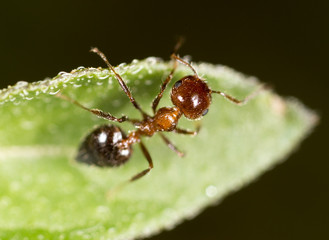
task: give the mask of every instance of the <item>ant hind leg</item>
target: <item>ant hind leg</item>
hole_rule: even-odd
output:
[[[141,142],[140,141],[140,146],[143,154],[148,162],[149,166],[148,168],[138,173],[132,177],[127,181],[123,182],[107,192],[107,199],[109,200],[118,192],[125,186],[130,183],[139,179],[146,175],[149,171],[150,172],[153,167],[153,162],[151,157],[147,149],[143,143]]]
[[[130,182],[132,182],[139,179],[144,176],[149,172],[151,171],[151,170],[154,166],[153,167],[153,162],[151,157],[147,149],[143,143],[141,142],[140,141],[140,146],[143,153],[145,157],[148,162],[149,166],[148,168],[133,176],[129,181]]]
[[[160,132],[161,133],[159,133],[164,142],[166,143],[169,148],[175,152],[176,152],[179,157],[183,157],[185,154],[177,149],[177,147],[164,135]]]

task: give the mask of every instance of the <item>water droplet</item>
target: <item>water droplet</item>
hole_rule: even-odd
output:
[[[103,214],[108,213],[109,212],[109,208],[106,206],[98,206],[97,208],[97,212]]]
[[[49,87],[42,87],[41,90],[43,93],[47,93]]]
[[[64,240],[65,239],[65,235],[61,233],[59,236],[59,240]]]
[[[25,97],[26,101],[27,99],[28,101],[33,99],[33,97]]]
[[[79,70],[85,69],[85,67],[84,66],[80,66],[76,69]]]
[[[0,201],[0,206],[6,207],[10,205],[11,203],[11,198],[7,197],[9,196],[5,196],[1,198]]]
[[[143,68],[141,65],[140,67],[138,67],[132,71],[131,72],[132,74],[136,74],[140,72]]]
[[[20,101],[14,101],[13,104],[17,106],[18,105],[22,102]]]
[[[145,81],[145,85],[151,85],[152,84],[152,80],[149,79]]]
[[[62,71],[57,74],[60,76],[67,74],[67,72],[63,71]]]
[[[12,181],[14,182],[11,182],[9,187],[12,192],[16,192],[20,190],[22,188],[21,183],[17,181]]]
[[[61,90],[59,89],[55,89],[54,87],[50,87],[49,95],[50,94],[51,95],[55,95]]]
[[[15,89],[17,89],[24,88],[28,86],[28,82],[24,81],[19,81],[12,87]]]
[[[111,100],[112,106],[117,108],[121,105],[121,101],[117,99],[114,99],[112,102]]]
[[[148,64],[152,64],[150,65],[156,64],[159,60],[159,58],[153,57],[149,57],[144,61]]]
[[[98,78],[102,80],[107,78],[110,77],[106,74],[107,75],[99,75]]]
[[[217,187],[213,185],[209,185],[206,189],[205,191],[206,195],[206,196],[211,198],[216,196],[218,192],[218,191]]]
[[[94,78],[94,74],[88,74],[87,77],[89,79]]]
[[[37,237],[38,240],[42,240],[46,238],[44,237],[46,236],[39,234]]]

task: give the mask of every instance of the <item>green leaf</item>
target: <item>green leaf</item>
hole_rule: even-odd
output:
[[[228,194],[253,181],[261,174],[283,160],[301,141],[316,123],[317,117],[294,99],[283,99],[271,91],[265,90],[244,106],[237,106],[224,99],[219,95],[214,95],[212,105],[208,114],[203,118],[201,131],[197,137],[165,133],[187,155],[181,159],[165,145],[157,135],[144,141],[153,159],[155,167],[149,175],[127,186],[107,200],[106,195],[108,191],[148,166],[138,146],[134,148],[134,154],[127,164],[119,168],[98,168],[76,163],[73,159],[79,144],[85,135],[95,126],[107,122],[68,102],[54,96],[58,91],[89,107],[102,109],[120,117],[123,113],[133,118],[139,118],[140,114],[134,108],[122,91],[112,73],[106,69],[96,68],[79,68],[69,73],[61,73],[55,78],[29,84],[21,82],[0,92],[0,239],[132,239],[138,237],[151,235],[164,229],[169,229],[185,219],[193,217],[206,207],[217,202]],[[169,73],[173,64],[152,58],[141,61],[134,61],[128,65],[123,64],[116,68],[128,84],[137,100],[147,112],[151,113],[150,104],[158,92],[161,83]],[[242,98],[254,90],[260,83],[254,78],[244,76],[226,67],[202,63],[194,65],[213,90],[221,90],[238,98]],[[171,84],[184,75],[192,73],[186,66],[180,66]],[[181,119],[179,126],[191,129],[195,127],[194,122]],[[171,106],[168,89],[160,103],[161,106]],[[134,129],[128,122],[120,124],[126,131]]]

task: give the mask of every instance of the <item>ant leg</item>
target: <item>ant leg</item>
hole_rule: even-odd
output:
[[[109,69],[111,69],[119,83],[119,84],[123,90],[130,100],[130,101],[134,106],[136,109],[140,111],[143,116],[144,119],[148,116],[141,108],[135,99],[127,86],[120,75],[116,72],[114,68],[109,62],[103,52],[102,52],[97,48],[92,48],[90,51],[95,53],[100,56],[107,65]]]
[[[200,128],[200,125],[198,125],[195,131],[191,131],[179,128],[176,128],[172,131],[179,134],[193,135],[194,136],[198,134],[200,130],[201,126]]]
[[[165,90],[169,82],[172,80],[173,76],[174,73],[177,67],[177,63],[175,60],[173,68],[166,79],[165,80],[162,84],[161,87],[160,91],[156,97],[153,101],[152,104],[152,108],[154,114],[156,111],[156,109],[163,95],[163,93]]]
[[[149,167],[141,172],[132,177],[129,181],[130,182],[132,182],[139,179],[147,174],[153,167],[153,162],[151,157],[147,149],[143,143],[141,142],[140,141],[140,146],[143,153],[149,164]]]
[[[128,117],[126,116],[120,117],[122,118],[117,118],[113,116],[109,113],[104,112],[98,109],[90,109],[84,106],[75,100],[72,99],[67,96],[63,95],[59,93],[55,96],[58,97],[62,99],[72,103],[83,109],[88,111],[92,113],[101,118],[112,121],[118,122],[120,123],[128,120]]]
[[[135,175],[132,177],[127,181],[121,183],[111,190],[107,192],[107,199],[109,199],[111,198],[124,187],[131,182],[132,182],[139,179],[147,174],[153,167],[153,162],[151,157],[148,151],[145,146],[142,142],[140,142],[140,146],[144,155],[148,162],[149,166],[148,168]]]
[[[185,154],[177,149],[175,145],[164,135],[161,132],[159,133],[161,137],[170,149],[177,153],[179,157],[183,157]]]
[[[244,99],[240,100],[233,97],[223,92],[219,91],[215,91],[211,90],[211,93],[215,93],[220,95],[224,97],[230,101],[238,105],[242,105],[246,103],[251,99],[253,98],[260,93],[260,91],[264,89],[267,86],[262,85],[261,86],[246,97]]]
[[[160,90],[160,91],[156,97],[153,101],[152,104],[152,108],[154,114],[156,111],[157,105],[158,107],[159,101],[160,101],[167,86],[172,79],[173,77],[173,75],[177,67],[177,61],[174,61],[173,69],[171,71],[168,76],[162,84]],[[174,47],[174,50],[171,56],[171,58],[173,58],[172,56],[176,54],[176,53],[181,46],[184,40],[181,36]]]

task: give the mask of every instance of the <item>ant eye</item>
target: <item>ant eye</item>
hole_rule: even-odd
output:
[[[202,116],[204,116],[208,113],[209,109],[205,109],[202,113]]]
[[[177,88],[182,84],[182,80],[180,80],[176,82],[174,86],[176,88]]]

